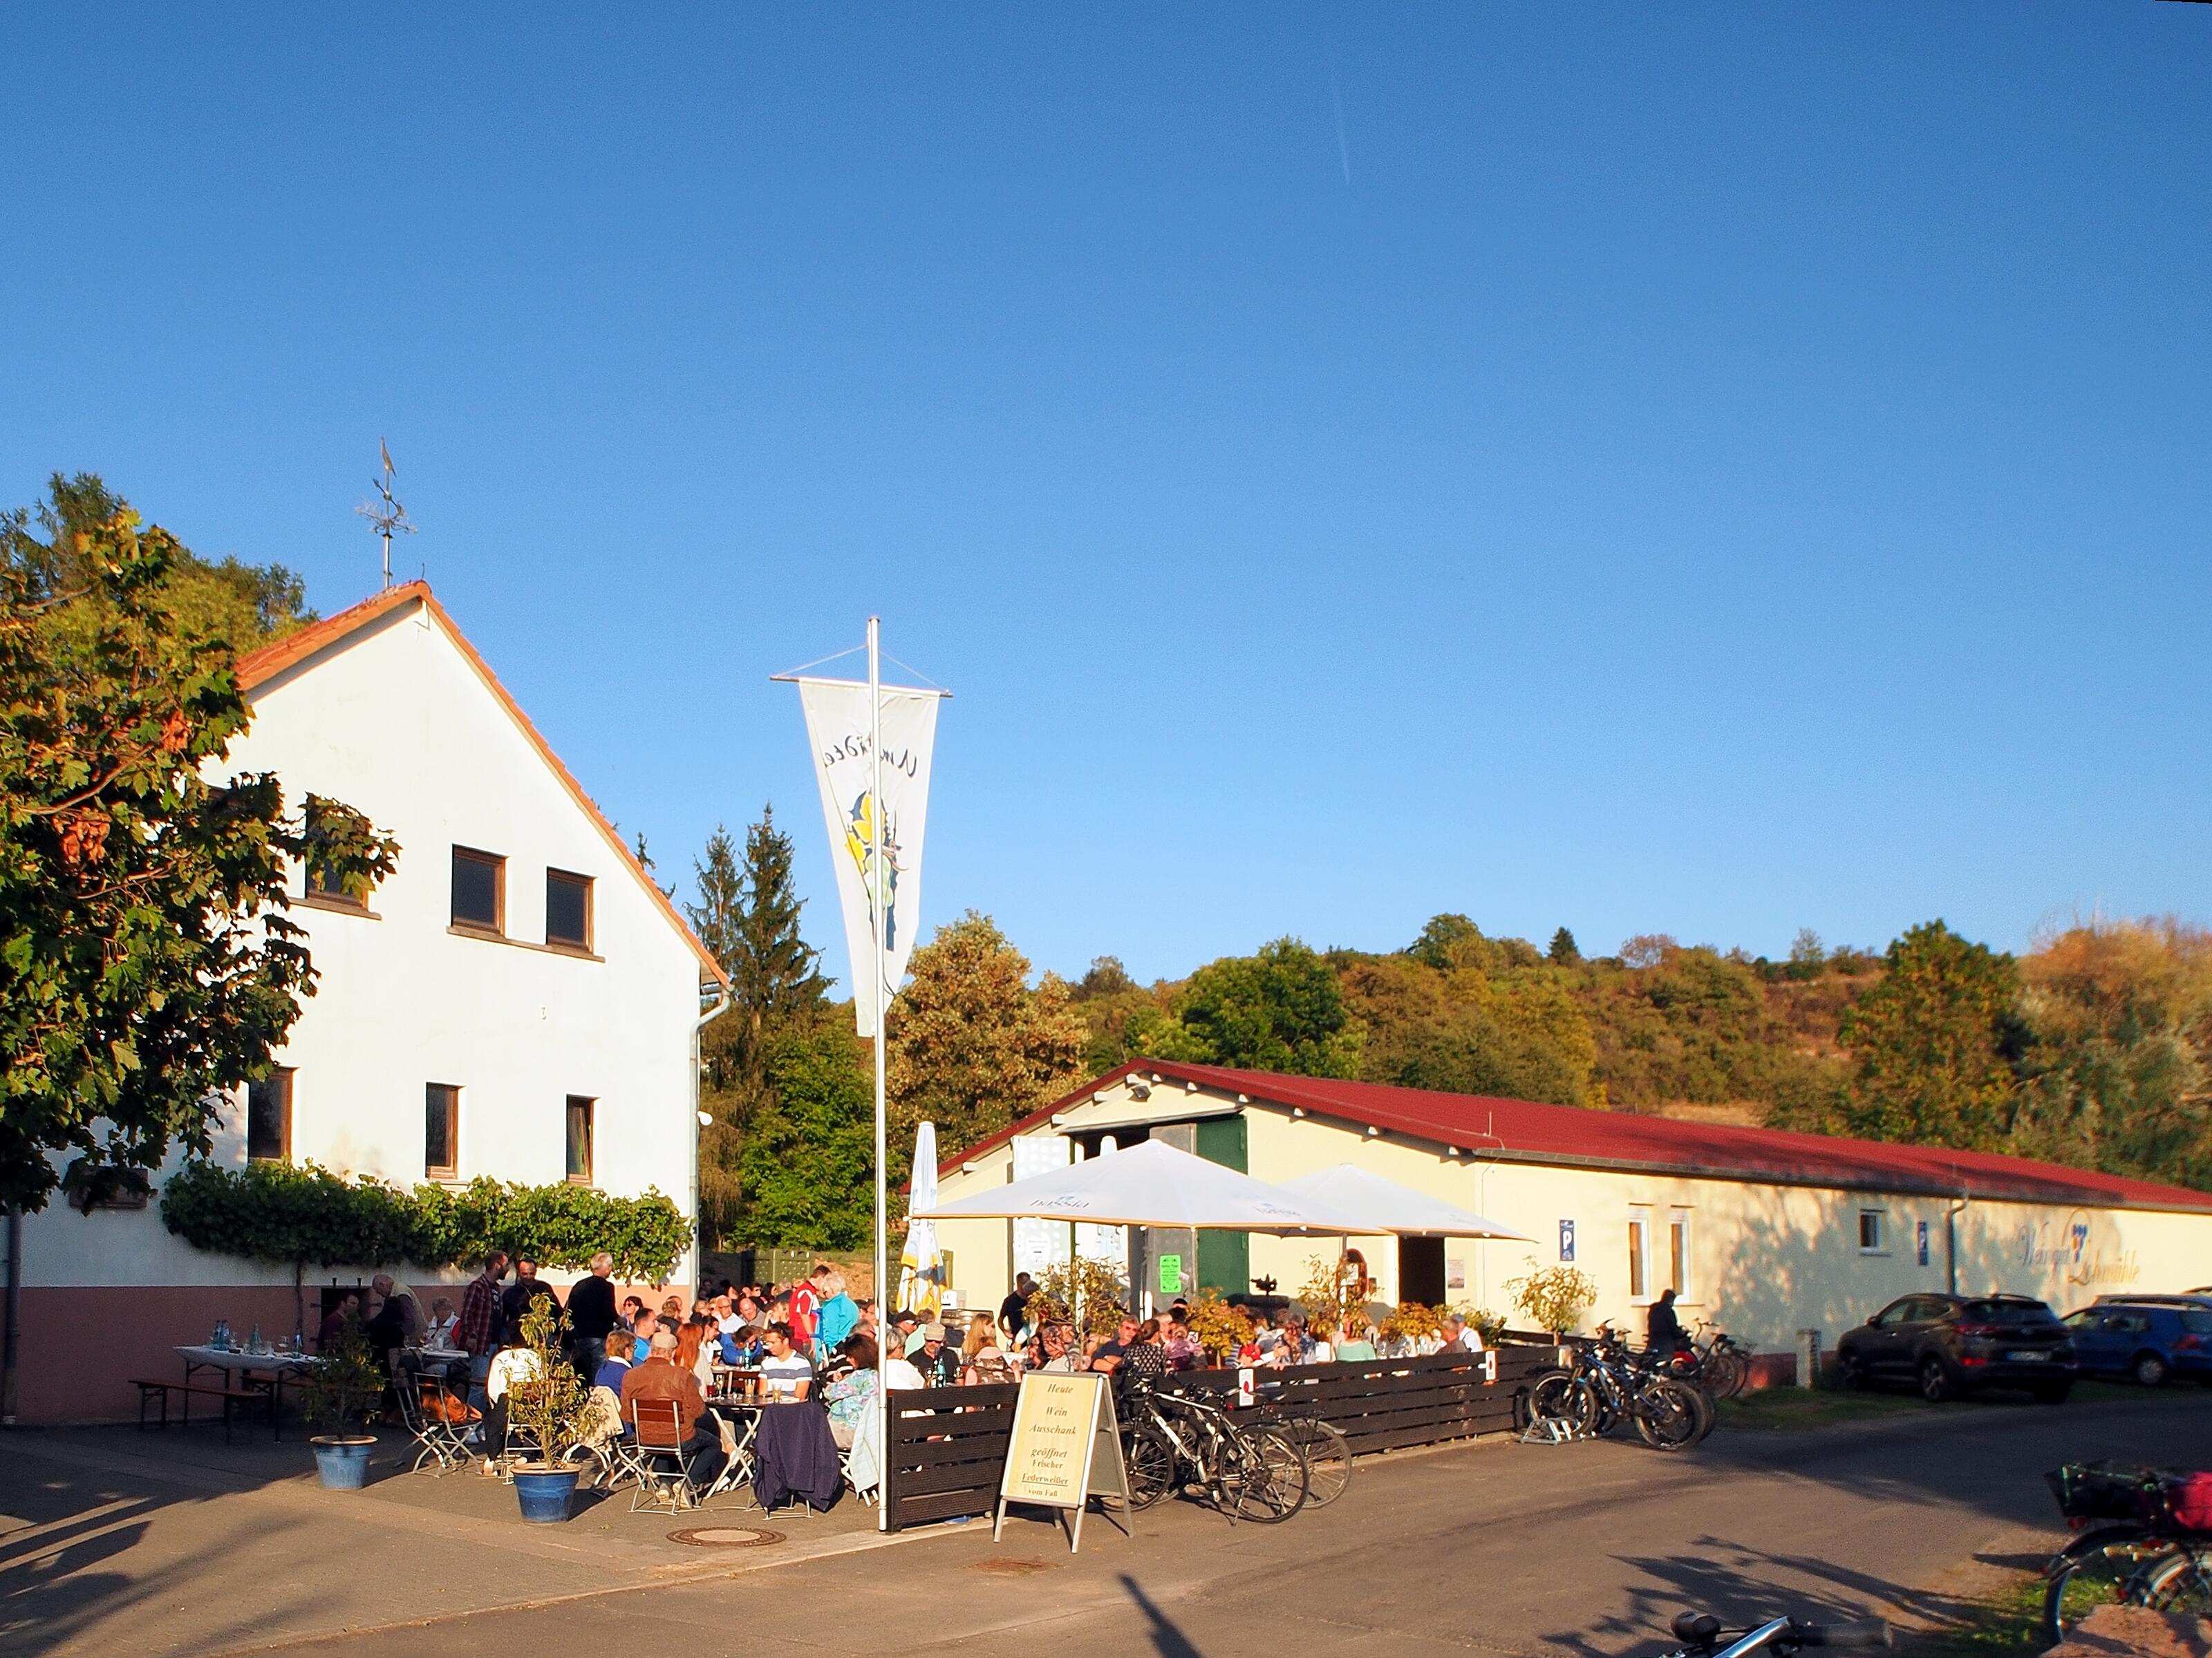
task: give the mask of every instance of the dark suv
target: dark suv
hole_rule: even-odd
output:
[[[1905,1382],[1931,1402],[1995,1386],[2027,1389],[2040,1402],[2056,1404],[2067,1398],[2077,1370],[2069,1333],[2045,1303],[2030,1297],[2004,1295],[1972,1297],[1923,1292],[1898,1299],[1860,1327],[1846,1332],[1838,1341],[1838,1360],[1846,1385],[1864,1388],[1883,1381]]]

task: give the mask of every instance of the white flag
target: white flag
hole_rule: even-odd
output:
[[[881,689],[882,801],[873,799],[877,768],[872,764],[870,690],[865,683],[800,678],[799,683],[831,848],[852,969],[856,1022],[860,1036],[873,1037],[878,1028],[878,1011],[895,996],[910,954],[919,912],[925,821],[939,693],[888,686]],[[873,975],[867,966],[874,954],[872,889],[881,888],[884,904],[882,948]],[[879,822],[882,869],[871,870],[872,826]]]

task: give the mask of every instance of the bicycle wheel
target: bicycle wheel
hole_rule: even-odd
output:
[[[1733,1348],[1715,1350],[1707,1361],[1705,1378],[1709,1389],[1717,1400],[1737,1397],[1747,1384],[1750,1368],[1747,1356]]]
[[[2078,1538],[2049,1564],[2043,1612],[2044,1644],[2055,1645],[2067,1638],[2087,1613],[2100,1606],[2124,1604],[2127,1589],[2136,1575],[2177,1549],[2172,1541],[2152,1535],[2139,1526],[2107,1527]]]
[[[1528,1411],[1533,1420],[1563,1420],[1579,1429],[1587,1426],[1591,1404],[1588,1390],[1576,1377],[1558,1371],[1540,1378],[1528,1394]]]
[[[1239,1435],[1243,1443],[1229,1448],[1219,1486],[1235,1518],[1261,1523],[1279,1523],[1293,1516],[1306,1502],[1308,1494],[1307,1465],[1303,1453],[1285,1431],[1274,1427],[1261,1427]]]
[[[1695,1384],[1686,1384],[1692,1402],[1698,1413],[1698,1420],[1694,1442],[1700,1442],[1711,1434],[1717,1424],[1717,1409],[1715,1397],[1707,1388]]]
[[[1318,1508],[1332,1503],[1348,1486],[1352,1473],[1352,1459],[1348,1442],[1342,1431],[1324,1422],[1308,1420],[1293,1425],[1291,1435],[1306,1460],[1308,1470],[1307,1504]]]
[[[1164,1433],[1146,1421],[1123,1428],[1122,1451],[1128,1483],[1128,1499],[1133,1511],[1149,1508],[1171,1491],[1175,1485],[1176,1451]]]
[[[1695,1399],[1696,1390],[1663,1378],[1652,1380],[1634,1397],[1631,1412],[1640,1438],[1655,1448],[1670,1452],[1684,1450],[1697,1442],[1701,1418]]]
[[[2212,1550],[2183,1547],[2139,1569],[2123,1591],[2127,1602],[2165,1612],[2183,1613],[2202,1618],[2212,1616]]]

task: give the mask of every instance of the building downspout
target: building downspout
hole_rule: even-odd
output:
[[[1959,1293],[1956,1218],[1967,1208],[1970,1199],[1963,1190],[1946,1210],[1947,1291],[1953,1295]]]
[[[703,1028],[729,1009],[731,1003],[731,993],[726,986],[716,993],[716,1000],[696,1017],[692,1035],[691,1072],[693,1108],[690,1138],[690,1202],[695,1272],[693,1289],[695,1298],[701,1286],[698,1281],[702,1258],[698,1212],[700,1193],[700,1135],[706,1124],[702,1107]]]
[[[9,1204],[7,1209],[6,1228],[8,1259],[4,1306],[4,1337],[0,1337],[0,1426],[14,1427],[17,1416],[21,1293],[21,1288],[22,1222],[20,1205]]]

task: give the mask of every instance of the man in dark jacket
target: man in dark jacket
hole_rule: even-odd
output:
[[[516,1323],[530,1310],[533,1299],[541,1295],[550,1297],[554,1309],[557,1311],[562,1306],[562,1298],[553,1285],[538,1278],[536,1260],[522,1254],[515,1260],[516,1280],[504,1291],[501,1302],[501,1311],[505,1322]]]
[[[1647,1348],[1662,1358],[1671,1358],[1683,1345],[1683,1331],[1673,1307],[1677,1292],[1671,1287],[1663,1291],[1650,1309],[1647,1321]]]
[[[589,1273],[571,1288],[568,1303],[572,1363],[589,1384],[605,1357],[607,1338],[619,1321],[611,1279],[612,1256],[604,1252],[592,1256]]]

